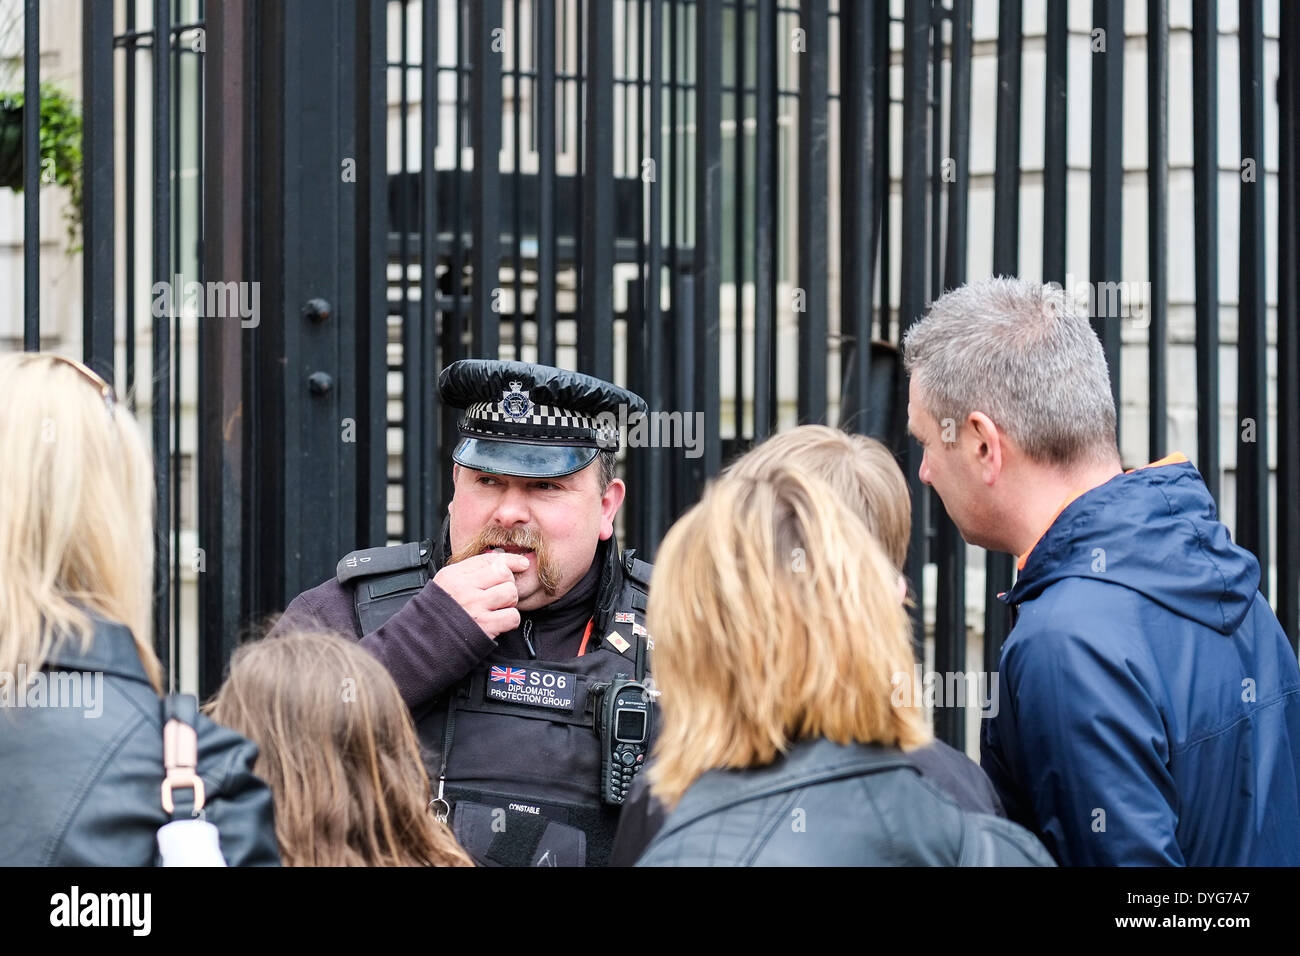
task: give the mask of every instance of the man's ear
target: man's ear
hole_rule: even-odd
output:
[[[972,431],[980,476],[986,485],[992,486],[1000,475],[1003,465],[1004,446],[1002,433],[986,414],[977,411],[970,413],[967,421]]]
[[[626,487],[622,479],[614,478],[609,484],[602,497],[601,504],[601,522],[599,539],[603,541],[609,539],[614,534],[614,519],[625,498],[626,492]]]

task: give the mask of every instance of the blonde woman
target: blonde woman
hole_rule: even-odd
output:
[[[163,762],[160,665],[149,643],[153,543],[151,466],[133,418],[117,404],[111,386],[80,363],[46,354],[0,355],[0,693],[0,865],[153,865],[159,859],[155,832],[171,819],[161,805]],[[202,717],[198,723],[198,773],[206,791],[206,818],[218,827],[221,852],[230,865],[277,864],[271,792],[252,772],[255,746]]]
[[[924,779],[906,755],[931,741],[921,709],[891,702],[892,677],[912,670],[909,621],[896,593],[897,572],[857,513],[838,499],[830,484],[791,462],[765,469],[763,476],[730,475],[720,479],[670,531],[659,551],[649,609],[662,718],[655,765],[647,771],[655,794],[671,812],[639,865],[1050,865],[1050,858],[1029,832],[994,816],[967,812]]]
[[[911,504],[907,481],[889,449],[876,439],[823,425],[802,425],[771,437],[739,458],[727,470],[727,474],[762,479],[768,472],[794,462],[828,483],[835,497],[861,517],[895,569],[897,600],[906,601],[907,587],[902,572],[910,540]],[[954,799],[964,810],[1006,816],[988,777],[972,759],[938,739],[907,754],[922,775]],[[638,859],[666,818],[662,805],[650,795],[643,776],[638,778],[623,807],[611,861],[613,865],[631,865]]]
[[[270,783],[276,799],[276,827],[283,863],[288,866],[470,866],[470,861],[449,830],[429,808],[431,794],[410,715],[393,680],[376,658],[353,642],[334,634],[293,631],[241,646],[232,657],[229,677],[209,709],[213,718],[258,742],[261,751],[255,770]]]

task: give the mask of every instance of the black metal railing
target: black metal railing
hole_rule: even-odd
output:
[[[1047,4],[1043,115],[1026,114],[1022,3],[998,2],[995,101],[972,104],[972,3],[718,0],[445,0],[289,0],[272,8],[226,0],[188,19],[207,28],[203,103],[181,104],[167,57],[153,59],[150,115],[138,115],[128,89],[112,91],[112,21],[99,3],[86,2],[86,357],[104,361],[116,337],[115,292],[126,281],[127,387],[134,381],[132,284],[115,269],[112,106],[125,96],[127,124],[152,124],[152,274],[165,278],[177,254],[173,132],[204,108],[202,276],[262,283],[265,320],[253,330],[209,322],[199,326],[198,533],[209,563],[200,579],[201,687],[210,692],[240,631],[328,575],[342,550],[434,534],[447,503],[453,418],[435,396],[436,370],[462,356],[502,355],[565,364],[626,382],[657,410],[704,413],[704,442],[698,459],[671,448],[636,449],[624,462],[631,489],[624,542],[652,553],[669,524],[729,458],[790,422],[830,420],[891,441],[913,489],[914,533],[906,570],[916,592],[919,640],[927,564],[937,565],[934,629],[936,670],[965,669],[968,625],[983,633],[984,669],[993,671],[1010,621],[995,594],[1011,584],[1011,558],[985,555],[983,620],[967,615],[966,548],[936,497],[917,482],[918,448],[902,434],[906,387],[890,349],[936,295],[968,278],[971,244],[990,249],[993,273],[1021,273],[1023,145],[1042,137],[1042,279],[1066,282],[1070,116],[1090,119],[1087,277],[1095,286],[1134,279],[1151,282],[1145,396],[1122,391],[1123,317],[1100,308],[1093,316],[1119,398],[1141,397],[1151,459],[1170,450],[1169,283],[1171,256],[1193,261],[1196,367],[1196,459],[1216,500],[1222,499],[1219,373],[1220,294],[1237,296],[1236,418],[1255,427],[1235,449],[1235,537],[1261,558],[1262,583],[1294,643],[1300,624],[1300,460],[1297,445],[1298,94],[1296,58],[1280,56],[1277,170],[1267,160],[1263,0],[1240,0],[1239,98],[1219,103],[1217,3],[1193,0],[1190,75],[1171,79],[1168,3],[1147,4],[1147,202],[1125,204],[1123,154],[1125,9],[1119,0],[1092,3],[1091,102],[1069,100],[1070,33],[1065,2]],[[172,317],[153,321],[154,423],[162,580],[180,564],[174,511],[178,327]],[[1168,118],[1171,98],[1190,99],[1193,132],[1191,249],[1169,232],[1170,169]],[[1221,179],[1249,159],[1255,175],[1241,183],[1237,289],[1219,283]],[[970,215],[972,144],[993,141],[992,220]],[[158,0],[151,31],[119,34],[129,70],[142,46],[178,36],[179,10]],[[1124,275],[1133,210],[1147,216],[1147,276]],[[1217,118],[1222,108],[1241,112],[1241,156],[1219,156]],[[1279,48],[1300,46],[1300,15],[1281,3]],[[965,740],[964,712],[948,708],[935,716],[943,739]],[[1277,255],[1276,344],[1268,343],[1268,259]],[[1277,435],[1269,431],[1268,351],[1276,354]],[[160,651],[180,628],[160,592]],[[34,245],[28,242],[26,323],[31,347]],[[1263,227],[1269,198],[1279,213],[1275,248]],[[126,275],[133,276],[134,220],[127,214]],[[786,327],[793,332],[795,362],[783,364]],[[340,440],[340,422],[354,422],[358,438]]]

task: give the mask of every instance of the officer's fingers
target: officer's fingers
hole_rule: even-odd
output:
[[[503,553],[487,552],[464,559],[456,564],[446,566],[438,574],[449,571],[470,585],[482,589],[503,581],[511,577],[508,566],[505,562]]]
[[[518,599],[518,591],[513,579],[482,590],[482,598],[485,606],[488,610],[493,611],[516,606]]]
[[[520,625],[521,618],[518,609],[512,607],[488,612],[476,619],[483,631],[493,637],[515,629]]]
[[[508,566],[513,573],[522,573],[528,570],[529,564],[529,559],[526,555],[509,553],[507,551],[503,556],[506,560]]]
[[[504,552],[487,555],[491,560],[484,574],[482,586],[486,587],[503,582],[513,581],[514,574],[526,571],[528,567],[528,560],[525,556]]]

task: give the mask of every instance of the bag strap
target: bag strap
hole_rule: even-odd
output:
[[[173,821],[198,817],[202,819],[205,800],[204,783],[197,773],[198,744],[196,727],[198,714],[197,698],[193,695],[183,694],[168,694],[161,702],[163,726],[163,755],[166,774],[161,787],[161,804]]]

